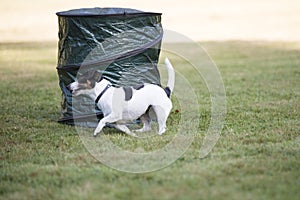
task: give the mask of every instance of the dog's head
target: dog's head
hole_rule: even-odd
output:
[[[97,71],[93,70],[91,71],[89,71],[83,74],[78,77],[77,81],[74,82],[67,86],[67,89],[71,92],[73,96],[76,96],[84,94],[89,94],[95,86],[97,82],[99,82],[102,76],[102,74]]]

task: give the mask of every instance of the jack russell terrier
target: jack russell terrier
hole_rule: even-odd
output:
[[[158,134],[161,135],[166,131],[166,122],[172,108],[172,103],[170,99],[170,96],[174,88],[175,78],[175,72],[170,62],[166,57],[165,62],[168,75],[168,82],[166,88],[163,88],[157,85],[148,83],[135,87],[115,87],[96,70],[91,70],[74,82],[66,87],[71,91],[72,96],[87,95],[91,97],[102,111],[104,117],[99,122],[97,127],[94,132],[94,137],[100,132],[107,123],[115,123],[115,128],[116,128],[132,136],[137,136],[129,130],[125,123],[139,118],[143,124],[142,128],[134,131],[140,132],[151,131],[151,121],[149,111],[151,108],[155,112],[159,128]]]

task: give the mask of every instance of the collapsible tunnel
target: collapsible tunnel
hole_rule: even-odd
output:
[[[157,68],[163,31],[161,24],[161,13],[144,12],[139,10],[120,8],[87,8],[85,9],[77,9],[57,13],[59,25],[58,61],[57,68],[59,79],[59,84],[62,91],[62,96],[61,115],[59,121],[60,123],[74,124],[74,120],[79,121],[85,126],[96,126],[97,121],[89,121],[90,117],[97,115],[99,120],[102,116],[102,112],[95,104],[93,100],[83,96],[75,108],[73,105],[75,100],[66,86],[75,81],[77,76],[86,71],[93,69],[101,71],[104,77],[110,80],[114,86],[133,86],[145,83],[151,83],[160,85],[160,76]]]

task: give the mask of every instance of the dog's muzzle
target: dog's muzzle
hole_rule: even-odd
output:
[[[69,93],[73,93],[73,88],[72,90],[71,84],[70,84],[66,86],[67,90],[71,92]]]
[[[68,85],[67,84],[66,88],[71,94],[73,96],[77,96],[79,91],[82,89],[78,88],[76,84],[72,83]]]

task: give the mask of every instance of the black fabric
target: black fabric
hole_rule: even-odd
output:
[[[62,91],[62,102],[61,117],[58,122],[73,124],[71,119],[75,116],[78,119],[95,113],[101,117],[101,110],[94,106],[94,101],[88,97],[84,96],[80,99],[80,103],[75,102],[66,86],[75,81],[76,77],[90,70],[96,70],[102,73],[103,77],[111,82],[113,86],[119,87],[124,86],[128,87],[150,83],[160,85],[160,78],[157,66],[163,33],[161,22],[161,13],[144,12],[139,10],[120,8],[85,8],[61,12],[57,13],[59,25],[59,33],[57,70],[59,79],[59,84]],[[73,107],[74,103],[80,104],[80,107]]]

